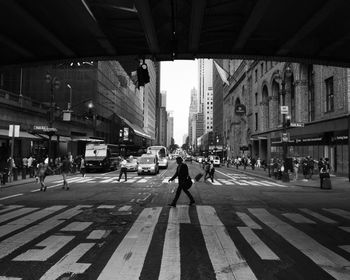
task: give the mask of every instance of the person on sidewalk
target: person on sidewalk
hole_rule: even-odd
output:
[[[69,185],[67,181],[67,177],[69,172],[71,172],[71,162],[67,156],[64,156],[64,157],[61,163],[61,172],[63,179],[63,184],[62,189],[70,190],[69,189]]]
[[[320,170],[319,176],[320,178],[320,187],[322,190],[323,186],[325,177],[326,178],[330,178],[330,166],[328,158],[325,158],[324,162],[323,160],[323,164]]]
[[[119,178],[116,180],[119,182],[123,174],[125,174],[125,181],[127,181],[127,170],[126,166],[127,162],[125,158],[122,158],[122,160],[120,164],[121,169],[120,170]]]
[[[297,181],[298,179],[298,177],[299,165],[300,167],[298,159],[295,158],[293,162],[294,179],[294,181]]]
[[[211,160],[210,165],[209,173],[211,181],[214,182],[214,177],[215,169],[213,161],[212,162]]]
[[[196,202],[195,201],[188,189],[184,188],[184,186],[189,175],[188,168],[186,164],[183,161],[181,157],[176,157],[176,161],[178,165],[176,172],[169,180],[169,182],[173,181],[177,176],[179,184],[177,189],[176,194],[172,202],[173,203],[168,204],[169,206],[176,207],[177,200],[179,199],[182,190],[183,190],[190,200],[189,204],[190,206],[194,204]]]
[[[85,167],[85,160],[83,156],[81,156],[80,163],[80,172],[82,175],[82,177],[85,177],[85,172],[86,174]]]

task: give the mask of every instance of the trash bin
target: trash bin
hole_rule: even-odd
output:
[[[22,179],[26,179],[26,169],[24,166],[22,169]]]
[[[17,181],[18,179],[18,172],[17,167],[15,167],[12,169],[13,175],[13,181]]]

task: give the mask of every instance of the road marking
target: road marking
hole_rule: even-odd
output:
[[[331,213],[339,216],[346,219],[350,219],[350,212],[344,210],[332,208],[333,209],[329,209],[323,208],[323,210],[324,210]]]
[[[112,209],[116,207],[115,205],[101,205],[96,208],[98,209]]]
[[[191,224],[190,218],[188,212],[190,206],[179,205],[175,208],[171,208],[169,212],[169,216],[167,228],[165,236],[161,266],[158,280],[166,280],[170,279],[175,280],[177,279],[180,280],[181,275],[180,240],[180,223]]]
[[[141,179],[136,182],[138,183],[144,183],[148,181],[145,179]]]
[[[258,255],[262,260],[279,260],[279,258],[262,240],[253,232],[251,228],[247,227],[237,227],[237,228],[248,243]]]
[[[322,245],[306,234],[272,215],[265,209],[259,208],[252,208],[247,209],[260,220],[281,236],[292,245],[301,251],[305,255],[308,257],[321,268],[337,280],[346,280],[350,278],[350,271],[346,269],[350,266],[350,262]]]
[[[74,236],[60,236],[54,235],[47,238],[41,242],[35,245],[36,246],[44,247],[45,248],[37,249],[31,249],[13,259],[15,261],[46,261],[72,240],[76,237]]]
[[[236,212],[237,216],[241,219],[246,226],[252,229],[262,229],[260,225],[258,225],[254,220],[253,222],[252,218],[245,213],[241,212]]]
[[[108,229],[108,231],[106,230],[93,230],[87,237],[87,239],[92,239],[94,240],[99,239],[106,238],[110,232]]]
[[[350,227],[346,227],[340,226],[339,228],[345,231],[350,233]]]
[[[130,211],[132,207],[133,206],[127,205],[125,205],[121,207],[117,210],[121,212],[124,211]]]
[[[112,178],[110,178],[100,181],[100,183],[106,183],[110,182],[114,180],[113,176]]]
[[[60,187],[58,186],[62,187],[62,184],[55,184],[57,185],[48,186],[47,189],[55,188],[56,187]]]
[[[94,243],[82,243],[77,246],[70,252],[61,259],[42,276],[39,280],[56,280],[61,276],[67,273],[80,274],[84,273],[90,266],[92,264],[84,263],[77,263],[78,260],[96,244]]]
[[[160,174],[159,175],[160,177],[164,175],[166,175],[164,174],[168,171],[166,170],[165,170]]]
[[[11,277],[1,276],[0,275],[0,280],[22,280],[22,278]]]
[[[254,181],[256,180],[252,181],[249,181],[257,185],[270,186],[271,186],[270,183],[268,183],[260,181]]]
[[[133,179],[129,179],[124,183],[133,183],[137,181]]]
[[[0,242],[0,260],[22,246],[38,237],[39,235],[43,234],[56,227],[60,225],[66,221],[66,219],[69,219],[83,212],[82,208],[87,207],[92,207],[85,205],[80,205],[61,213],[56,215],[44,221],[18,233]]]
[[[15,197],[23,195],[23,193],[19,193],[21,194],[17,194],[5,197],[1,198],[0,197],[0,201],[3,200],[9,199]]]
[[[315,224],[315,222],[305,217],[300,214],[294,213],[283,213],[285,214],[281,214],[295,223],[302,223]]]
[[[87,228],[92,224],[94,224],[91,222],[73,222],[68,225],[60,230],[61,231],[83,231]]]
[[[350,245],[341,245],[343,246],[339,246],[339,247],[349,253],[350,253]]]
[[[268,183],[271,187],[271,185],[285,188],[288,187],[292,187],[294,186],[289,186],[276,183],[269,181],[263,180],[265,181],[260,181],[266,183]]]
[[[337,223],[337,222],[316,212],[310,210],[305,208],[299,208],[299,210],[323,222],[333,224]]]
[[[5,208],[0,210],[0,214],[4,212],[10,211],[16,209],[24,207],[25,206],[19,205],[8,205],[10,206],[5,206]]]
[[[152,208],[145,208],[141,213],[133,225],[111,257],[99,276],[97,280],[117,280],[119,279],[124,280],[139,279],[145,259],[153,234],[154,230],[159,218],[160,213],[162,209],[161,207],[156,207]]]
[[[3,214],[0,217],[0,223],[4,223],[4,222],[18,217],[29,213],[35,211],[39,209],[40,208],[22,208],[17,210],[16,210],[9,213]]]
[[[255,275],[248,265],[246,261],[236,247],[233,241],[229,236],[227,230],[218,217],[213,207],[209,206],[196,206],[200,224],[205,241],[209,256],[216,274],[216,279],[220,280],[223,279],[247,279],[251,280],[256,279]]]
[[[212,183],[210,179],[207,179],[208,181],[209,182],[213,185],[222,185],[222,182],[221,184],[218,180],[214,180]]]

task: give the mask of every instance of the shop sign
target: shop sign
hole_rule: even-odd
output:
[[[44,126],[38,126],[34,125],[33,128],[34,131],[45,132],[57,132],[57,129],[52,127]]]
[[[19,137],[20,129],[20,125],[9,125],[9,137]]]
[[[298,122],[291,122],[290,126],[293,127],[304,127],[305,126],[304,123]]]
[[[124,127],[123,139],[124,141],[128,141],[129,139],[129,128],[128,127]]]
[[[284,142],[289,142],[289,133],[282,133],[281,137],[281,141]]]
[[[240,146],[240,150],[242,151],[246,151],[249,150],[248,146]]]
[[[288,115],[289,110],[288,107],[289,106],[283,106],[279,107],[281,108],[281,114],[284,115]]]
[[[235,114],[238,115],[245,115],[246,113],[246,108],[244,104],[237,104],[235,108]]]

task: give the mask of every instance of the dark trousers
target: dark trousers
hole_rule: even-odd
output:
[[[119,179],[118,179],[119,181],[124,173],[125,175],[125,180],[127,180],[127,169],[125,168],[121,168],[120,170]]]
[[[184,191],[187,196],[189,197],[190,201],[190,202],[194,202],[194,198],[193,197],[189,191],[190,190],[184,189],[180,184],[177,189],[176,194],[172,202],[172,204],[176,205],[178,199],[179,199],[181,192],[182,191]]]

